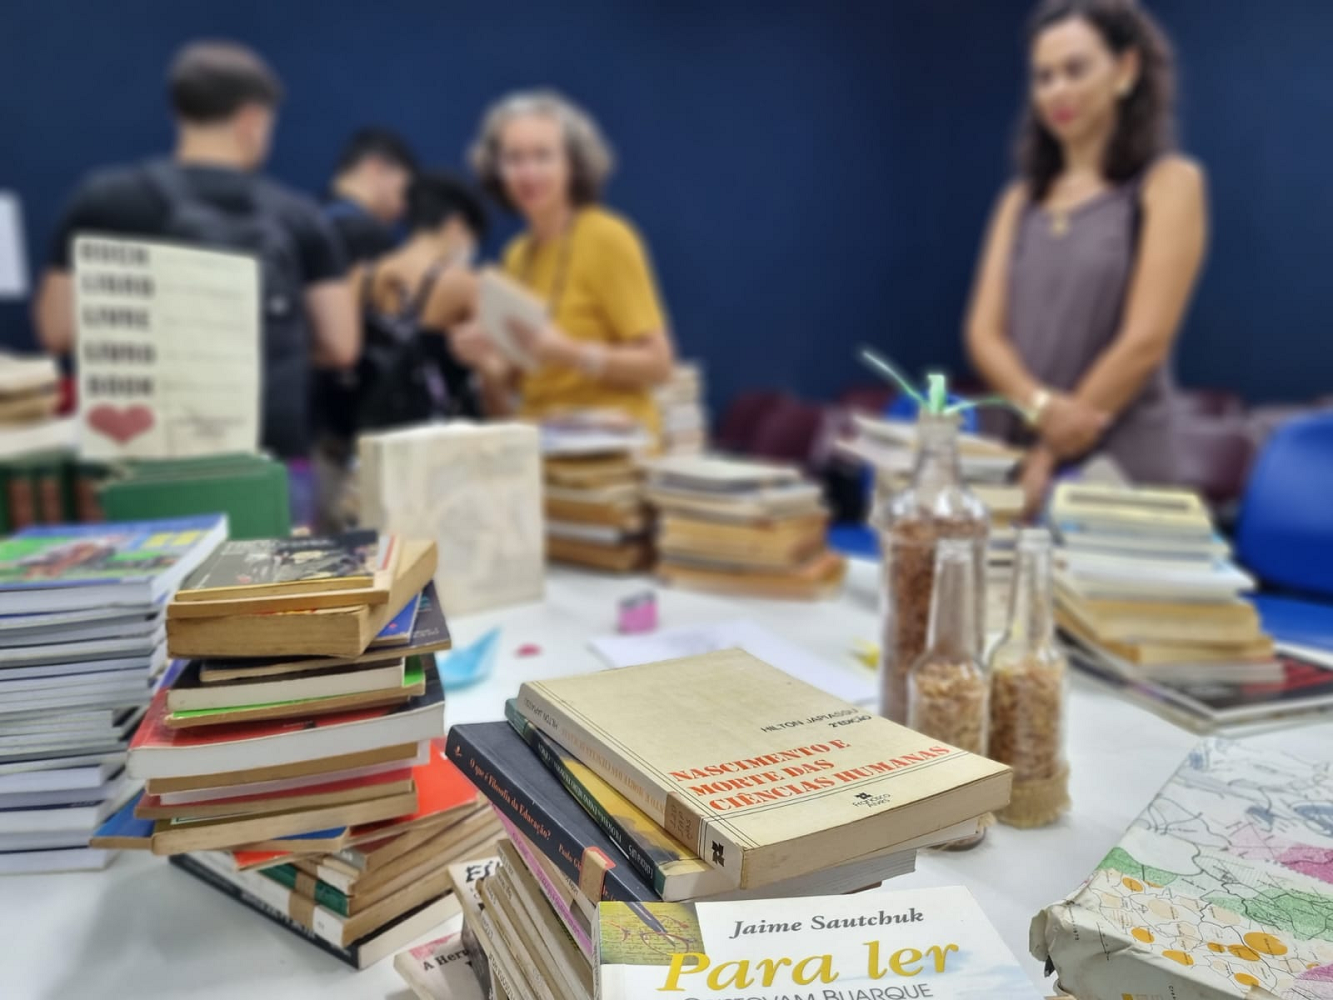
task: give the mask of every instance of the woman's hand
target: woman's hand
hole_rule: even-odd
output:
[[[510,364],[476,319],[451,327],[448,334],[451,351],[458,360],[491,381],[501,381],[510,375]]]
[[[510,332],[521,349],[541,366],[572,368],[580,365],[580,345],[549,322],[541,326],[534,326],[516,318],[512,318],[507,322]]]
[[[1025,501],[1021,516],[1024,521],[1032,522],[1040,515],[1057,466],[1057,457],[1045,445],[1038,445],[1029,452],[1023,466],[1018,482],[1024,493]]]
[[[1068,394],[1056,392],[1042,410],[1037,422],[1037,426],[1042,442],[1056,457],[1068,459],[1079,457],[1091,449],[1102,436],[1110,422],[1110,416]]]

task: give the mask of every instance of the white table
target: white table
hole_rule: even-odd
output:
[[[189,996],[193,998],[389,998],[406,1000],[410,995],[388,961],[359,973],[155,857],[126,851],[104,872],[0,878],[0,996],[7,1000],[96,996],[102,1000]],[[1039,986],[1046,987],[1039,964],[1027,955],[1028,925],[1035,912],[1079,886],[1198,739],[1085,679],[1075,677],[1071,709],[1072,814],[1053,827],[1034,832],[994,827],[983,846],[963,854],[921,852],[916,873],[893,881],[888,888],[967,885]],[[587,648],[587,638],[613,631],[616,600],[646,587],[647,582],[553,570],[545,603],[451,621],[456,644],[464,645],[498,624],[504,627],[495,675],[475,688],[449,696],[446,713],[449,724],[502,719],[503,703],[524,679],[588,671],[602,666]],[[827,660],[830,670],[865,671],[848,652],[853,641],[875,637],[878,617],[867,580],[836,601],[810,605],[706,596],[670,590],[658,591],[662,627],[746,617]],[[1311,757],[1333,758],[1333,727],[1326,724],[1250,738]],[[525,643],[541,647],[538,655],[517,656]]]

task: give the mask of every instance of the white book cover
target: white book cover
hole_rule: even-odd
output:
[[[257,450],[260,430],[260,279],[258,263],[252,255],[134,240],[80,236],[74,246],[75,317],[78,353],[80,448],[90,459],[171,458]]]
[[[420,1000],[485,1000],[462,940],[461,931],[462,918],[460,914],[438,929],[439,937],[400,953],[394,959],[394,968]]]
[[[1042,996],[965,888],[955,887],[898,892],[870,892],[851,895],[713,903],[600,903],[597,958],[600,1000],[639,1000],[659,996],[709,1000],[792,1000],[814,996],[820,1000],[1033,1000]]]
[[[451,617],[537,600],[545,593],[545,540],[541,466],[537,428],[519,423],[476,424],[459,421],[362,436],[359,447],[363,523],[404,536],[435,539],[439,552],[436,585],[444,611]]]
[[[535,369],[536,362],[515,337],[511,325],[515,320],[535,329],[544,326],[549,318],[546,304],[528,289],[495,267],[482,270],[478,285],[479,298],[478,307],[480,326],[511,362],[526,370]]]

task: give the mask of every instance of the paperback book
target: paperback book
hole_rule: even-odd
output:
[[[1042,996],[965,888],[952,887],[887,893],[713,903],[601,903],[598,910],[597,961],[600,1000],[643,1000],[648,997],[680,995],[702,1000],[781,1000],[815,995],[821,1000],[907,1000],[914,997],[936,1000],[1037,1000]]]
[[[519,712],[712,866],[736,872],[739,888],[752,888],[811,873],[997,810],[1008,803],[1011,779],[1009,768],[926,737],[823,693],[738,649],[676,660],[521,685]]]

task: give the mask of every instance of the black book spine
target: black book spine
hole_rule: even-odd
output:
[[[359,949],[355,944],[350,948],[339,948],[289,917],[285,914],[253,896],[242,888],[231,883],[195,860],[186,853],[168,856],[168,862],[222,892],[288,930],[298,935],[354,968],[359,968]]]
[[[624,857],[550,773],[517,733],[506,723],[497,723],[530,758],[534,773],[524,776],[506,773],[502,764],[469,737],[469,726],[455,726],[449,730],[446,747],[447,758],[563,873],[576,884],[580,884],[582,858],[586,848],[595,847],[613,861]],[[608,868],[603,879],[602,899],[626,902],[658,898],[627,861]],[[531,794],[533,785],[546,787],[550,796],[568,807],[566,816],[557,815],[543,800],[544,796]],[[519,777],[538,779],[529,783]]]

